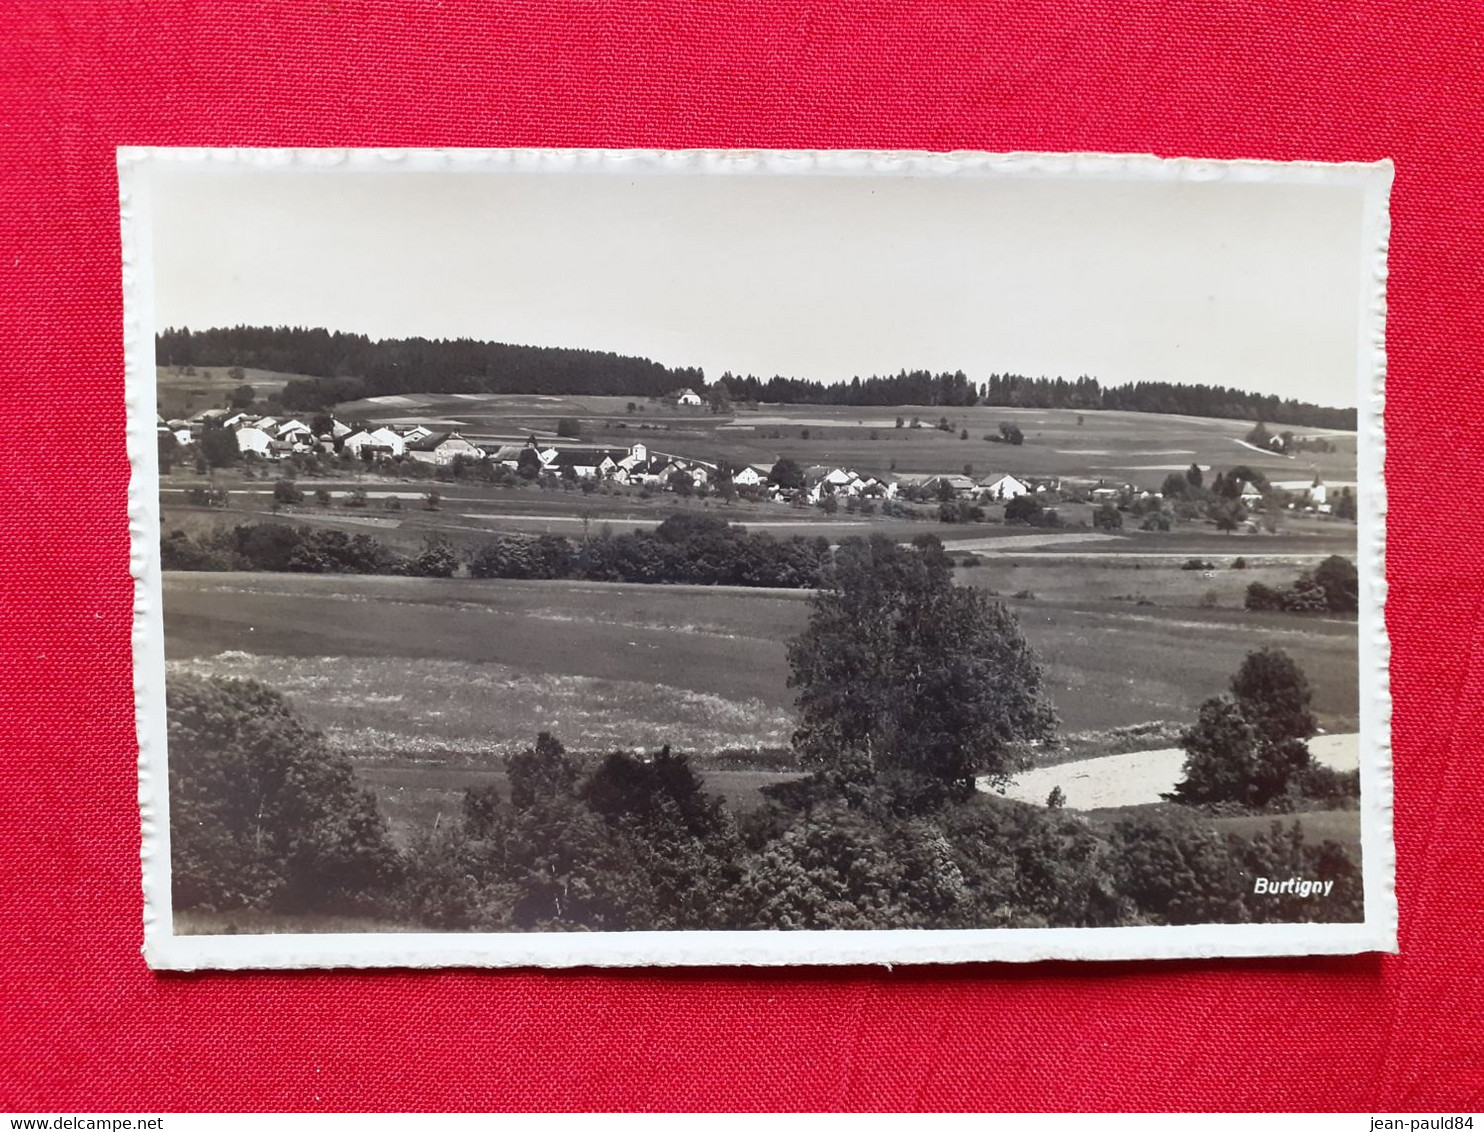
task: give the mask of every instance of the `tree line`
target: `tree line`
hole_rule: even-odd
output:
[[[299,720],[284,697],[252,681],[175,675],[168,685],[173,884],[176,909],[370,914],[409,925],[457,930],[756,930],[1079,926],[1361,918],[1360,868],[1342,845],[1308,843],[1297,825],[1249,837],[1218,833],[1184,806],[1099,824],[1059,808],[1014,802],[976,790],[976,782],[1002,783],[1027,764],[1030,744],[1051,739],[1055,724],[1042,669],[1011,613],[979,591],[955,586],[943,547],[929,537],[906,549],[880,537],[843,546],[788,657],[800,722],[793,749],[803,775],[765,788],[761,806],[741,813],[711,794],[684,753],[572,752],[549,733],[504,759],[504,783],[468,789],[453,822],[435,821],[396,846],[371,792],[357,786],[349,759]],[[1260,800],[1268,808],[1306,764],[1307,687],[1281,657],[1252,662],[1235,683],[1238,727],[1191,729],[1187,770],[1200,776],[1199,801],[1222,798],[1222,775],[1200,769],[1231,759],[1239,769],[1261,742],[1280,750],[1278,774]],[[1334,881],[1331,900],[1255,895],[1252,877],[1297,877]]]
[[[193,535],[177,529],[161,540],[161,566],[168,570],[371,574],[451,578],[464,564],[472,578],[551,579],[794,588],[817,586],[832,557],[828,539],[753,533],[713,516],[677,513],[653,529],[581,539],[557,535],[506,534],[480,543],[462,559],[447,540],[431,536],[417,554],[400,554],[370,535],[284,523],[241,524]]]
[[[172,327],[156,335],[156,362],[166,366],[236,366],[307,375],[287,383],[280,402],[291,411],[311,411],[365,396],[410,393],[474,393],[662,396],[682,387],[701,390],[706,378],[699,367],[666,367],[652,360],[600,351],[516,345],[467,339],[381,339],[317,328],[240,326],[199,331]],[[1209,385],[1148,381],[1108,387],[1086,374],[1073,380],[996,373],[977,385],[961,370],[938,373],[905,369],[894,375],[875,375],[832,384],[797,377],[724,374],[710,389],[713,409],[735,402],[863,406],[927,405],[960,406],[984,405],[1055,409],[1114,410],[1262,421],[1308,427],[1356,429],[1356,410],[1324,407],[1292,399]]]
[[[705,380],[699,368],[669,368],[651,360],[602,351],[507,344],[469,339],[394,338],[374,340],[365,335],[331,332],[322,328],[239,326],[198,331],[172,327],[156,335],[156,363],[167,366],[238,366],[304,375],[311,380],[290,380],[280,399],[285,408],[305,411],[364,396],[412,393],[528,393],[659,397],[679,388],[699,385]]]

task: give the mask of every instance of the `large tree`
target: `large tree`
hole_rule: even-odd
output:
[[[794,460],[784,457],[775,463],[769,475],[769,481],[781,489],[786,490],[803,488],[805,481],[803,471]]]
[[[1231,683],[1231,695],[1215,697],[1202,704],[1196,723],[1181,736],[1185,753],[1184,776],[1168,799],[1193,805],[1233,803],[1260,810],[1268,807],[1284,795],[1310,793],[1312,765],[1306,741],[1318,727],[1311,709],[1312,691],[1305,674],[1285,651],[1269,647],[1248,654]]]
[[[396,880],[398,861],[374,795],[357,785],[349,759],[328,747],[322,736],[303,725],[281,695],[253,681],[175,674],[167,684],[172,885],[176,908],[197,906],[217,910],[243,907],[324,911],[355,907],[383,892]]]
[[[1043,689],[1043,668],[1022,635],[1014,615],[979,589],[953,585],[952,562],[930,535],[907,549],[877,535],[868,541],[848,540],[838,549],[834,568],[816,597],[809,626],[789,646],[790,686],[796,688],[800,724],[794,744],[807,765],[848,776],[905,781],[913,788],[966,797],[980,775],[1004,782],[1021,766],[1013,745],[1052,736],[1056,717]]]

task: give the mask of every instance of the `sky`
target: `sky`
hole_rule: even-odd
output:
[[[152,242],[157,326],[303,325],[384,337],[453,337],[607,350],[720,373],[780,374],[831,382],[907,369],[963,370],[976,382],[994,373],[1218,384],[1345,408],[1357,404],[1360,317],[1362,192],[1339,186],[1048,179],[382,171],[267,169],[194,171],[174,165],[153,173]]]

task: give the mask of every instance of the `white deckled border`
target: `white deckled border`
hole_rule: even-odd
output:
[[[1388,637],[1385,621],[1384,344],[1391,165],[1163,159],[1147,155],[854,151],[506,149],[250,149],[121,147],[118,151],[122,231],[131,568],[136,583],[133,633],[144,902],[144,956],[156,969],[358,967],[876,964],[1348,954],[1397,949]],[[247,936],[176,936],[172,929],[163,614],[160,564],[155,392],[151,170],[182,165],[227,176],[290,170],[306,175],[332,175],[334,171],[608,173],[662,175],[886,176],[1351,185],[1365,192],[1361,273],[1371,284],[1362,298],[1357,440],[1362,869],[1366,919],[1355,924],[1252,924],[1106,928],[753,932],[291,934]]]

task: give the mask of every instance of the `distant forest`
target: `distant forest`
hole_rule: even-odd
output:
[[[158,365],[237,366],[304,375],[309,379],[289,382],[282,403],[294,411],[328,408],[339,401],[386,394],[448,392],[659,397],[681,388],[703,389],[705,377],[700,367],[669,368],[651,360],[601,351],[514,345],[471,340],[383,339],[308,327],[239,327],[204,330],[168,329],[156,336]],[[903,372],[832,384],[807,379],[725,374],[710,388],[714,405],[722,393],[729,401],[858,406],[995,406],[1129,411],[1262,421],[1304,427],[1356,429],[1356,409],[1328,407],[1230,388],[1153,381],[1106,387],[1088,375],[1072,380],[997,373],[976,386],[964,373]]]

